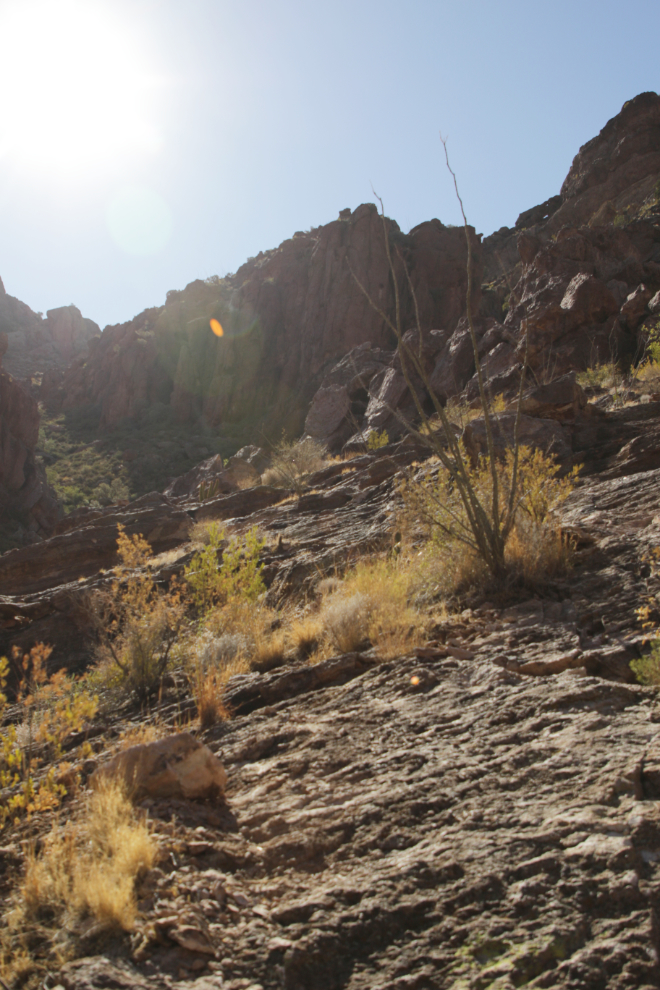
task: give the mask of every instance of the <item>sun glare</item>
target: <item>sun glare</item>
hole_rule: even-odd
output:
[[[59,169],[78,176],[82,170],[118,160],[127,154],[152,149],[157,143],[157,134],[147,118],[154,79],[145,66],[145,56],[127,24],[120,22],[106,4],[82,0],[19,0],[0,5],[0,36],[4,45],[0,66],[0,90],[3,94],[2,125],[0,132],[0,158],[9,157],[24,168]]]

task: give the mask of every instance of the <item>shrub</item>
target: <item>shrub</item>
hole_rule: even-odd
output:
[[[368,632],[371,603],[366,595],[359,593],[348,594],[339,592],[330,597],[324,609],[323,618],[325,629],[333,646],[341,653],[353,652],[363,645],[368,637]]]
[[[317,441],[309,438],[293,442],[282,441],[275,448],[272,460],[272,465],[262,476],[262,484],[289,488],[298,493],[304,489],[309,477],[324,466],[325,460],[325,447]]]
[[[254,602],[266,590],[261,575],[263,566],[258,560],[265,541],[259,538],[256,527],[251,529],[242,541],[239,537],[232,536],[222,552],[222,563],[218,565],[218,556],[226,535],[216,522],[208,526],[208,543],[204,549],[194,556],[191,562],[185,569],[185,579],[198,610],[203,614],[216,604],[225,604],[232,601],[245,601]]]
[[[105,679],[107,684],[133,693],[142,705],[156,691],[167,667],[184,619],[184,608],[180,592],[173,581],[167,594],[160,591],[148,569],[148,559],[152,550],[141,535],[128,536],[119,524],[117,544],[121,563],[108,591],[98,591],[90,597],[88,610],[98,637],[97,655],[99,662],[97,673],[115,672]]]
[[[650,652],[642,657],[631,661],[630,666],[639,683],[651,686],[660,686],[660,641],[656,640],[652,642]]]
[[[375,451],[389,444],[389,436],[386,430],[379,432],[374,430],[370,432],[367,441],[367,449],[370,451]]]
[[[45,665],[52,649],[38,643],[29,653],[23,654],[16,646],[12,651],[12,661],[17,687],[17,701],[23,721],[0,728],[0,787],[14,789],[0,808],[0,825],[13,815],[51,808],[66,794],[66,788],[58,779],[68,765],[53,766],[37,780],[37,771],[48,760],[58,760],[62,757],[63,744],[72,733],[80,730],[97,712],[98,699],[83,688],[81,682],[67,677],[64,669],[48,676]],[[7,704],[5,689],[9,670],[7,658],[0,658],[0,717]]]
[[[550,520],[551,513],[565,501],[577,482],[577,468],[564,478],[558,478],[556,461],[540,451],[520,446],[516,465],[514,451],[509,449],[501,460],[496,462],[496,473],[501,499],[505,502],[511,498],[514,472],[516,468],[516,486],[513,521],[505,543],[505,561],[509,569],[522,570],[527,577],[557,568],[559,561],[566,561],[567,547],[556,527]],[[438,564],[445,569],[444,590],[452,590],[467,582],[472,583],[483,571],[477,560],[483,559],[473,528],[451,474],[443,464],[436,464],[430,469],[408,478],[401,487],[406,512],[423,524],[440,559]],[[469,482],[486,514],[492,504],[493,473],[487,458],[479,458],[476,466],[469,468]]]
[[[577,374],[577,382],[584,387],[616,387],[622,384],[623,378],[622,372],[615,362],[597,364]]]
[[[374,646],[379,656],[384,659],[400,656],[418,644],[424,635],[424,620],[412,605],[418,579],[415,567],[408,560],[399,559],[363,562],[346,575],[344,582],[324,600],[319,617],[327,636],[334,648],[349,653],[367,644]]]

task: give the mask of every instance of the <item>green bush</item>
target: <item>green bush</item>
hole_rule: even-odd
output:
[[[651,652],[642,657],[630,662],[630,667],[640,684],[655,686],[660,686],[660,640],[654,640],[651,645]]]
[[[231,537],[226,546],[222,549],[225,533],[216,522],[208,526],[208,544],[194,556],[191,562],[185,569],[185,578],[197,608],[203,614],[216,604],[225,604],[231,601],[255,601],[266,590],[261,575],[263,566],[259,561],[259,556],[265,542],[258,537],[256,528],[251,529],[246,535],[244,541],[237,537]],[[218,566],[218,556],[222,552],[222,562]]]
[[[386,446],[389,442],[389,436],[386,430],[379,432],[375,430],[369,434],[367,442],[367,449],[370,451],[374,451]]]

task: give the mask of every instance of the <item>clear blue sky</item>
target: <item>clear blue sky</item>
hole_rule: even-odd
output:
[[[404,231],[431,217],[455,223],[459,220],[437,133],[446,134],[470,221],[483,234],[513,223],[520,212],[557,193],[575,154],[634,94],[659,88],[660,7],[658,0],[630,0],[625,6],[606,0],[499,0],[333,0],[325,4],[283,0],[19,0],[0,0],[0,29],[4,51],[16,53],[0,81],[4,97],[0,127],[0,272],[7,290],[39,311],[72,302],[101,325],[124,321],[194,279],[235,271],[247,257],[278,244],[293,233],[334,220],[339,210],[372,200],[372,184]],[[5,139],[7,106],[13,130]]]

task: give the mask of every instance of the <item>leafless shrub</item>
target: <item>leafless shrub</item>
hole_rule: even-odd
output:
[[[283,441],[276,447],[273,456],[272,465],[262,476],[262,484],[289,488],[299,493],[303,490],[309,477],[324,466],[325,447],[317,441],[309,437],[292,443]]]

